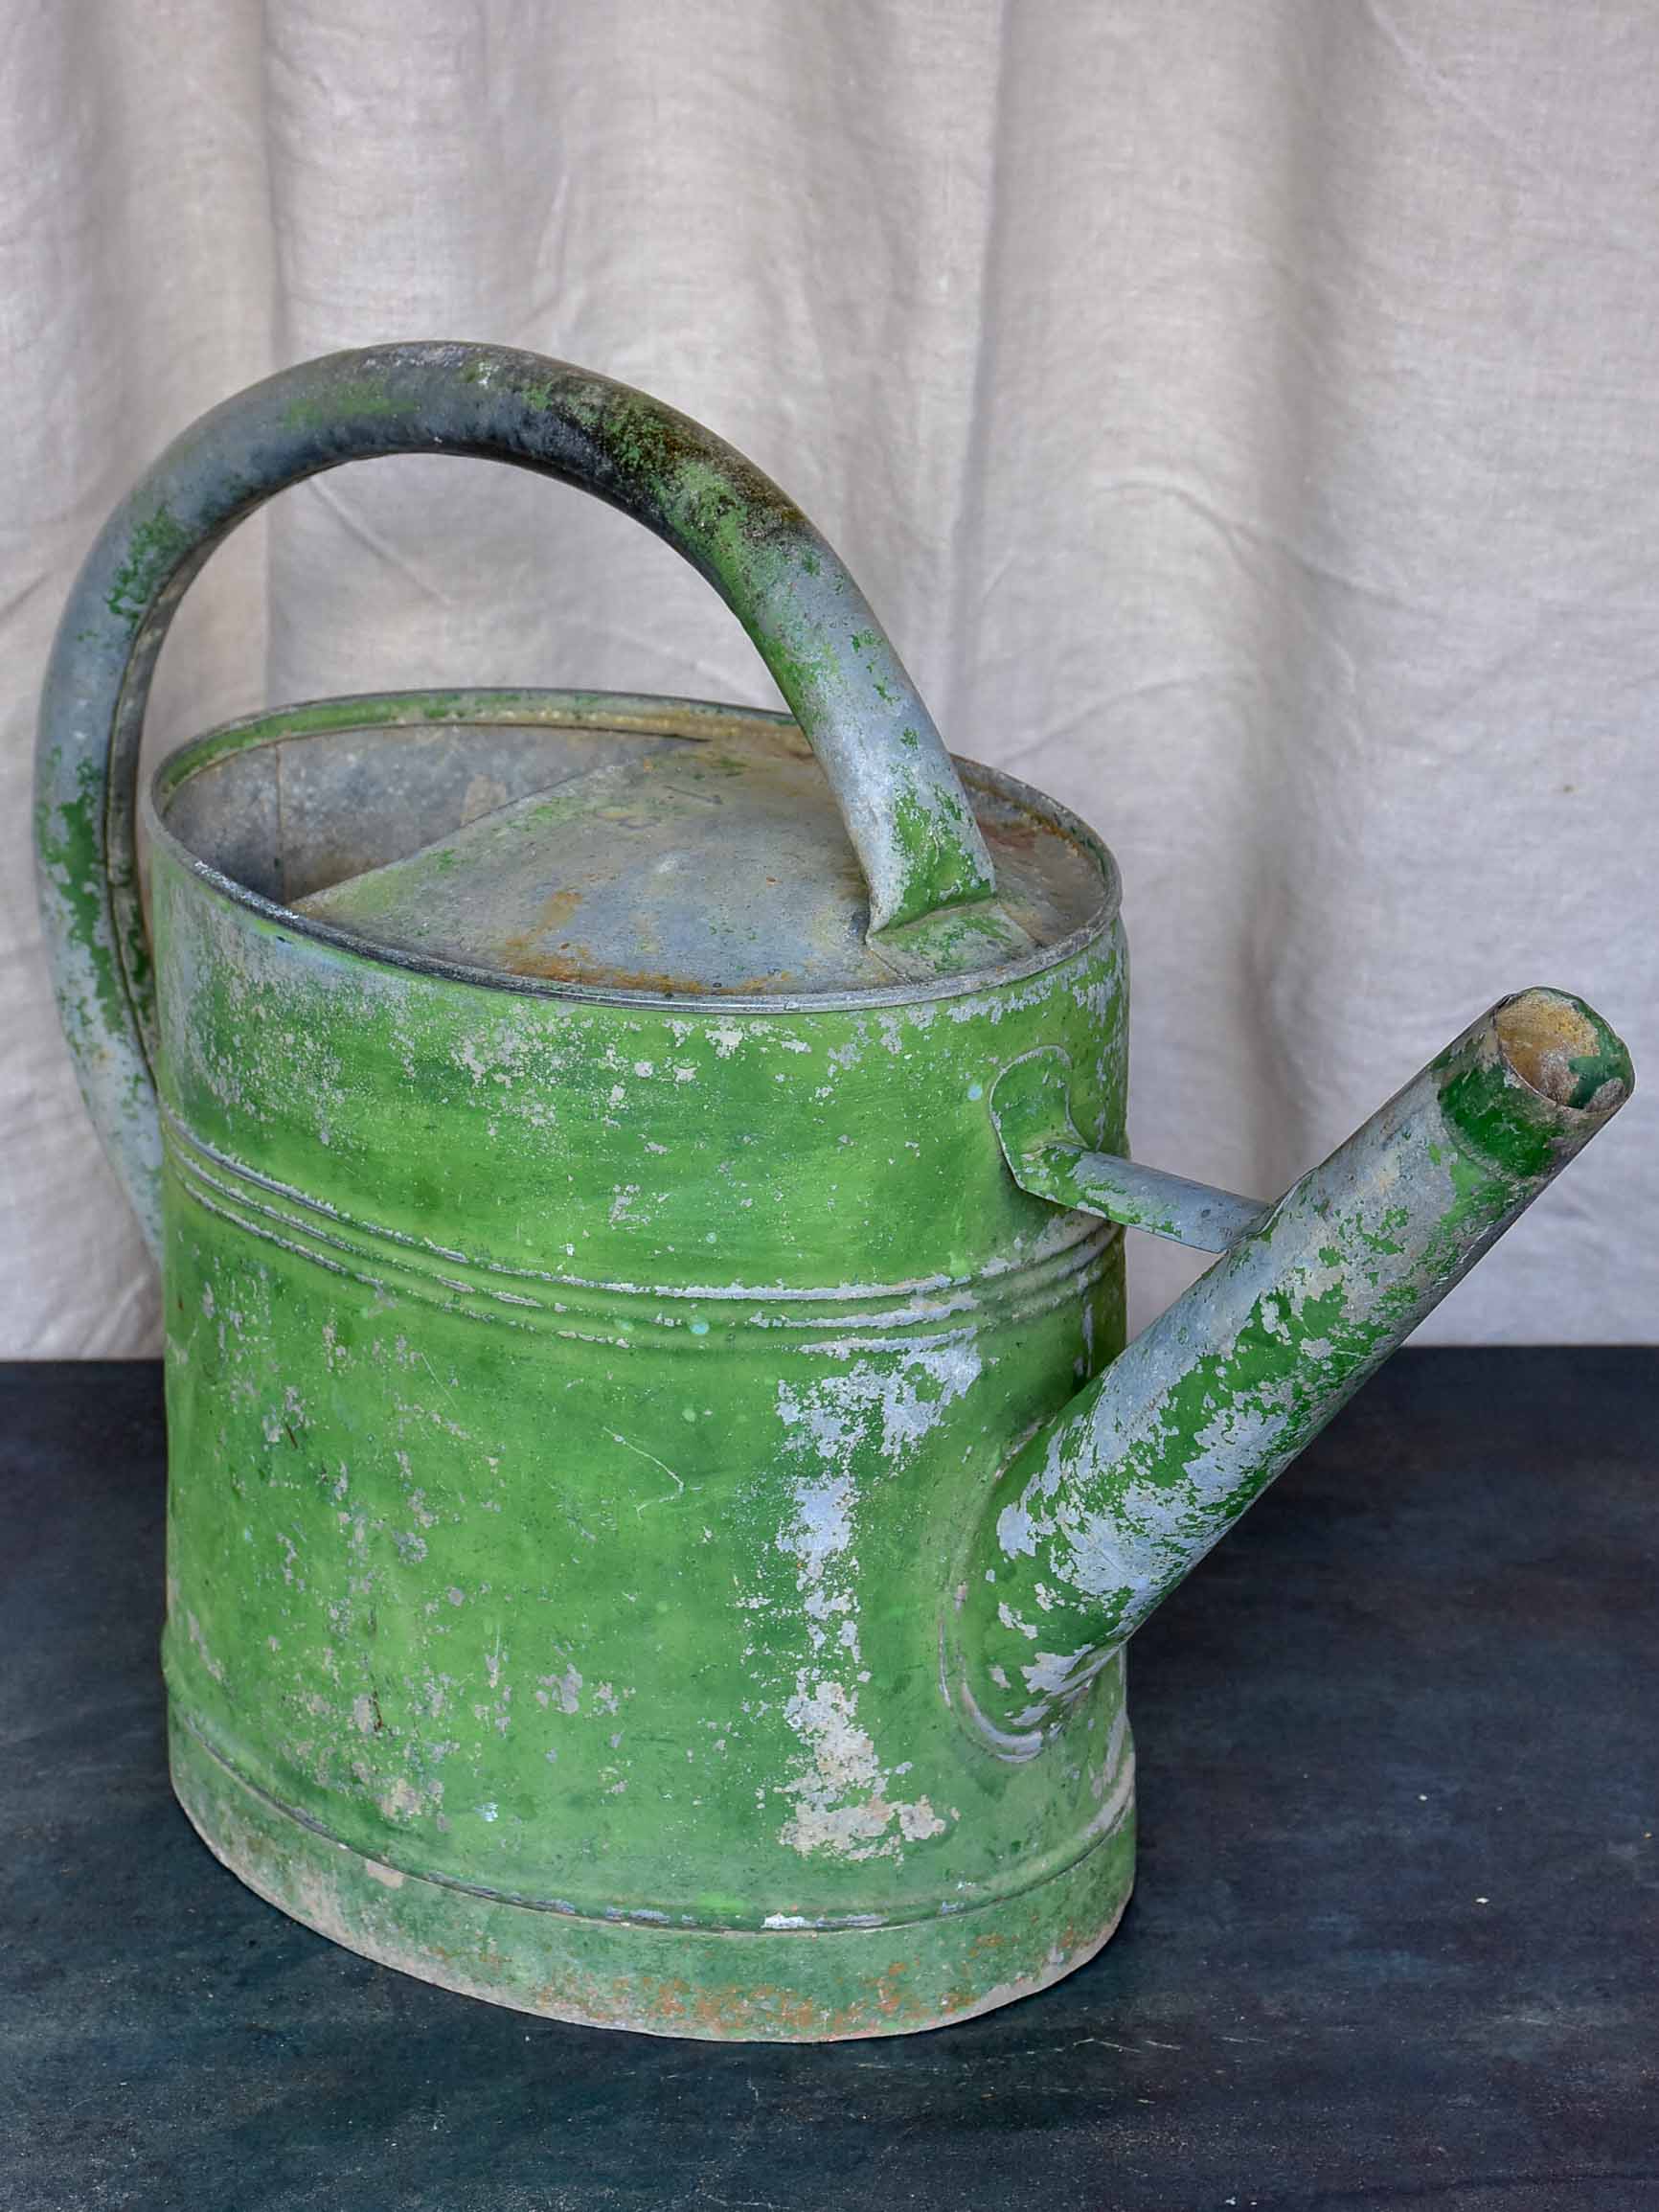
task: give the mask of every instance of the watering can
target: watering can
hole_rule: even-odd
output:
[[[971,2016],[1053,1983],[1107,1941],[1131,1890],[1134,1785],[1123,1652],[1150,1611],[1630,1093],[1625,1046],[1578,997],[1535,989],[1498,1002],[1272,1206],[1135,1166],[1125,1155],[1126,976],[1115,863],[1084,823],[1011,777],[953,758],[849,572],[780,489],[710,432],[638,392],[534,354],[416,343],[336,355],[272,377],[206,416],[167,452],[105,527],[72,593],[46,682],[37,782],[40,882],[62,1016],[89,1108],[163,1268],[170,1458],[166,1672],[175,1791],[211,1851],[264,1899],[354,1951],[455,1990],[538,2014],[689,2037],[806,2040],[903,2033]],[[137,756],[153,663],[182,594],[218,539],[274,492],[343,462],[417,451],[506,461],[583,488],[652,529],[711,581],[759,647],[790,713],[565,691],[431,692],[329,700],[232,723],[172,754],[146,793],[148,913],[138,871]],[[1208,1272],[1125,1350],[1124,1229],[1217,1254]]]

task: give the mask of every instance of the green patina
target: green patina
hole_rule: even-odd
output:
[[[1296,1299],[1292,1283],[1280,1282],[1261,1300],[1224,1349],[1209,1352],[1194,1349],[1159,1399],[1156,1423],[1122,1458],[1098,1466],[1085,1454],[1076,1462],[1091,1518],[1134,1531],[1145,1519],[1153,1497],[1185,1501],[1172,1522],[1159,1507],[1157,1524],[1164,1532],[1161,1571],[1108,1590],[1077,1588],[1074,1540],[1063,1535],[1034,1574],[1011,1574],[997,1543],[982,1539],[974,1559],[979,1575],[993,1574],[999,1599],[1016,1607],[1034,1580],[1043,1583],[1047,1603],[1029,1607],[1045,1649],[1109,1648],[1127,1639],[1326,1422],[1398,1336],[1392,1316],[1380,1311],[1352,1316],[1346,1283]],[[1217,1496],[1194,1490],[1190,1470],[1201,1440],[1233,1427],[1239,1436],[1229,1481]],[[1005,1491],[1016,1494],[1043,1474],[1050,1440],[1039,1436],[1012,1461],[1004,1478]],[[1272,1448],[1264,1451],[1255,1443],[1255,1423],[1263,1417],[1271,1425]],[[996,1639],[1017,1666],[1021,1653],[1017,1635]],[[1110,1393],[1110,1374],[1098,1388]],[[1286,1326],[1287,1300],[1295,1318]]]
[[[1621,1046],[1615,1051],[1604,1046],[1589,1054],[1570,1057],[1565,1063],[1578,1081],[1563,1103],[1576,1110],[1587,1109],[1609,1082],[1621,1083],[1627,1088],[1633,1084],[1633,1073],[1627,1052]]]
[[[992,1590],[997,1617],[963,1642],[963,1662],[978,1712],[1006,1729],[1065,1728],[1068,1701],[1102,1654],[1128,1636],[1487,1246],[1626,1096],[1631,1078],[1624,1048],[1582,1003],[1541,991],[1500,1005],[1302,1184],[1133,1346],[1052,1433],[1039,1435],[1011,1461],[963,1569],[965,1588]],[[1000,1134],[1024,1182],[1043,1156],[1036,1139],[1064,1116],[1063,1091],[1054,1074],[1030,1064],[1002,1078],[996,1092]],[[1594,1036],[1595,1116],[1535,1089],[1525,1074],[1561,1033]],[[1113,1162],[1072,1162],[1070,1186],[1109,1185]]]
[[[99,1019],[107,1030],[119,1033],[125,1023],[127,1002],[113,937],[105,869],[102,816],[103,780],[99,764],[83,760],[74,768],[75,797],[61,800],[49,795],[61,778],[61,756],[54,756],[34,810],[35,847],[41,868],[50,878],[64,913],[68,932],[81,958],[83,972],[91,983]],[[78,1029],[92,1030],[92,1013],[64,1006],[65,1016],[73,1014]]]
[[[918,972],[937,977],[982,969],[998,962],[1021,959],[1032,950],[1031,939],[995,901],[966,905],[943,906],[915,922],[890,927],[881,934],[882,951],[914,963]]]
[[[172,1601],[166,1648],[179,1786],[193,1817],[250,1880],[343,1941],[504,2001],[681,2033],[805,2035],[898,2032],[1038,1986],[1102,1941],[1126,1895],[1132,1829],[1118,1678],[1102,1677],[1093,1758],[1014,1768],[976,1752],[938,1696],[935,1611],[916,1602],[919,1559],[944,1572],[964,1497],[993,1480],[999,1437],[1049,1410],[1123,1339],[1119,1244],[1076,1224],[1044,1260],[1047,1210],[1006,1179],[982,1097],[1003,1055],[1059,1037],[1076,1059],[1084,1119],[1122,1132],[1121,956],[1111,934],[1043,976],[935,1007],[758,1014],[728,1002],[670,1009],[529,998],[382,969],[238,907],[161,850],[153,885],[164,977]],[[929,1125],[910,1111],[917,1092],[955,1102]],[[917,1277],[965,1289],[915,1300]]]
[[[115,575],[105,602],[112,615],[136,630],[161,589],[195,545],[196,534],[163,506],[132,527],[127,539],[125,557]]]
[[[1398,1206],[1384,1210],[1375,1225],[1356,1225],[1355,1233],[1365,1250],[1380,1256],[1400,1256],[1406,1251],[1406,1245],[1401,1240],[1402,1233],[1408,1231],[1413,1219],[1409,1207]]]
[[[995,887],[973,862],[961,839],[962,810],[948,792],[930,790],[924,794],[914,787],[898,791],[891,813],[895,842],[906,858],[911,896],[893,921],[898,924],[937,910],[991,897]]]
[[[1534,1095],[1522,1089],[1499,1063],[1470,1066],[1454,1075],[1443,1093],[1448,1121],[1483,1155],[1501,1159],[1514,1174],[1531,1176],[1542,1174],[1550,1163],[1557,1140],[1554,1120],[1534,1107]]]
[[[311,393],[295,398],[284,411],[284,423],[288,430],[315,434],[346,434],[355,422],[392,419],[404,413],[408,401],[381,376],[340,377]]]
[[[1135,1165],[1126,1159],[1086,1148],[1072,1117],[1069,1069],[1059,1053],[1049,1051],[1011,1065],[1000,1076],[991,1095],[993,1120],[1009,1167],[1021,1187],[1061,1205],[1084,1209],[1123,1224],[1209,1251],[1226,1251],[1261,1227],[1267,1210],[1258,1202]]]
[[[1115,924],[1032,976],[1019,968],[994,907],[942,913],[893,939],[937,966],[989,954],[986,982],[946,1000],[774,1009],[525,995],[382,965],[245,907],[185,866],[163,837],[152,864],[164,1024],[170,1588],[165,1653],[179,1794],[215,1849],[284,1908],[373,1956],[509,2004],[669,2033],[807,2038],[896,2032],[967,2014],[1055,1978],[1105,1940],[1128,1892],[1132,1790],[1116,1643],[1129,1633],[1534,1187],[1447,1120],[1421,1141],[1444,1188],[1434,1209],[1317,1186],[1220,1265],[1262,1271],[1237,1326],[1165,1317],[1172,1356],[1148,1422],[1113,1456],[1101,1426],[1126,1375],[1119,1238],[1027,1195],[1003,1163],[1014,1121],[1074,1176],[1077,1131],[1123,1147],[1126,968]],[[940,1694],[939,1624],[949,1623],[983,1712],[1028,1704],[1019,1671],[1034,1652],[1095,1655],[1055,1693],[1042,1756],[1003,1757]],[[1045,1473],[1057,1441],[1066,1506],[1030,1561],[1008,1560],[996,1506]],[[1074,1581],[1090,1518],[1155,1547],[1156,1568],[1112,1589]],[[161,792],[282,725],[265,717],[170,768]],[[336,723],[427,718],[418,697],[331,709]],[[992,1500],[964,1574],[963,1527]],[[737,773],[739,754],[711,745],[707,773]]]

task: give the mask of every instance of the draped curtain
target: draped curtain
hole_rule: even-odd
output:
[[[108,509],[164,443],[216,399],[286,362],[385,337],[461,336],[534,348],[638,383],[710,423],[782,481],[846,556],[958,751],[1016,771],[1095,823],[1123,864],[1134,969],[1132,1141],[1144,1159],[1262,1196],[1284,1188],[1496,995],[1539,981],[1580,990],[1651,1060],[1659,1051],[1659,953],[1649,846],[1659,807],[1659,11],[1631,0],[12,0],[0,44],[0,333],[8,397],[0,530],[0,1350],[16,1355],[140,1354],[158,1343],[159,1296],[124,1203],[83,1118],[52,1008],[33,902],[28,761],[42,661],[70,579]],[[574,493],[480,463],[385,461],[314,481],[247,524],[194,585],[163,658],[148,741],[158,750],[261,703],[423,682],[559,683],[775,701],[754,651],[702,582],[635,527]],[[1431,1334],[1460,1341],[1647,1338],[1659,1325],[1659,1111],[1645,1093],[1435,1318]],[[1188,1255],[1135,1240],[1141,1318],[1193,1272]]]

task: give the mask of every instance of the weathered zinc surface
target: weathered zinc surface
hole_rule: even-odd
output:
[[[940,1631],[967,1500],[986,1494],[1009,1447],[1123,1343],[1120,1232],[1024,1195],[1005,1171],[985,1101],[1004,1061],[1057,1038],[1077,1070],[1073,1109],[1102,1147],[1122,1145],[1125,990],[1109,869],[1098,864],[1093,925],[1021,971],[793,1005],[751,997],[596,999],[391,966],[215,885],[157,821],[152,902],[162,974],[172,1596],[166,1649],[181,1793],[212,1842],[271,1896],[377,1955],[519,2003],[683,2032],[838,2034],[931,2023],[1052,1978],[1102,1941],[1128,1890],[1130,1755],[1118,1674],[1102,1678],[1066,1753],[1029,1767],[989,1757],[942,1696]],[[211,742],[170,765],[164,809],[222,748]]]
[[[165,456],[94,548],[57,639],[42,718],[38,815],[43,903],[68,1032],[94,1115],[164,1256],[170,1472],[167,1668],[176,1790],[213,1851],[284,1910],[375,1958],[502,2003],[654,2032],[794,2039],[895,2033],[962,2018],[1053,1981],[1106,1941],[1133,1878],[1133,1779],[1122,1645],[1154,1604],[1629,1093],[1625,1048],[1581,1002],[1545,991],[1504,1001],[1274,1208],[1137,1170],[1123,1156],[1126,977],[1113,862],[1083,826],[1006,778],[954,765],[852,579],[778,489],[698,426],[601,377],[496,349],[411,345],[337,357],[271,380],[203,421]],[[149,814],[155,970],[138,895],[133,789],[149,672],[178,599],[218,536],[284,484],[350,459],[414,450],[490,455],[580,484],[653,527],[716,582],[768,659],[824,777],[786,720],[684,703],[520,692],[328,702],[219,731],[167,764]],[[1210,1273],[1125,1352],[1121,1223],[1221,1250]]]
[[[1050,1045],[1006,1066],[992,1090],[990,1109],[1011,1173],[1022,1188],[1063,1207],[1088,1210],[1165,1239],[1207,1251],[1223,1252],[1262,1222],[1270,1209],[1256,1201],[1089,1148],[1077,1129],[1070,1113],[1072,1068],[1063,1051]]]
[[[1244,1224],[1234,1247],[1054,1423],[1013,1456],[982,1526],[964,1588],[966,1693],[1000,1742],[1036,1751],[1047,1729],[1203,1554],[1628,1097],[1634,1078],[1625,1046],[1579,999],[1537,989],[1500,1002],[1261,1218]]]
[[[153,1038],[153,983],[139,890],[134,832],[140,741],[154,663],[184,592],[216,544],[266,499],[293,483],[353,460],[415,452],[486,456],[581,486],[661,535],[710,580],[743,624],[822,761],[870,886],[872,926],[878,929],[989,895],[993,879],[986,849],[931,717],[852,577],[804,514],[764,473],[701,426],[645,394],[565,364],[504,348],[427,343],[362,349],[287,370],[214,409],[175,441],[109,520],[82,568],[57,634],[44,691],[36,761],[36,844],[58,1004],[92,1118],[125,1178],[152,1245],[157,1235],[158,1150],[148,1062]]]

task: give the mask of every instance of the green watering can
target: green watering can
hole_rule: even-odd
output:
[[[810,2040],[916,2031],[999,2006],[1069,1973],[1111,1935],[1132,1885],[1134,1769],[1123,1691],[1125,1640],[1243,1510],[1630,1094],[1626,1050],[1579,999],[1538,989],[1501,1001],[1271,1207],[1132,1166],[1124,1156],[1127,985],[1115,863],[1087,826],[1011,777],[954,760],[835,553],[770,481],[704,429],[639,393],[545,358],[486,347],[417,343],[342,354],[275,376],[208,415],[169,450],[103,531],[72,594],[46,682],[37,785],[41,889],[62,1015],[89,1107],[163,1266],[170,1466],[166,1671],[176,1793],[212,1851],[266,1900],[355,1951],[453,1989],[538,2014],[681,2036]],[[181,595],[217,540],[275,491],[342,462],[411,451],[479,455],[576,483],[648,525],[709,578],[755,640],[792,714],[573,692],[447,692],[330,700],[233,723],[173,754],[147,791],[148,922],[136,864],[136,761],[153,663]],[[1219,1254],[1201,1280],[1125,1350],[1124,1225]]]

